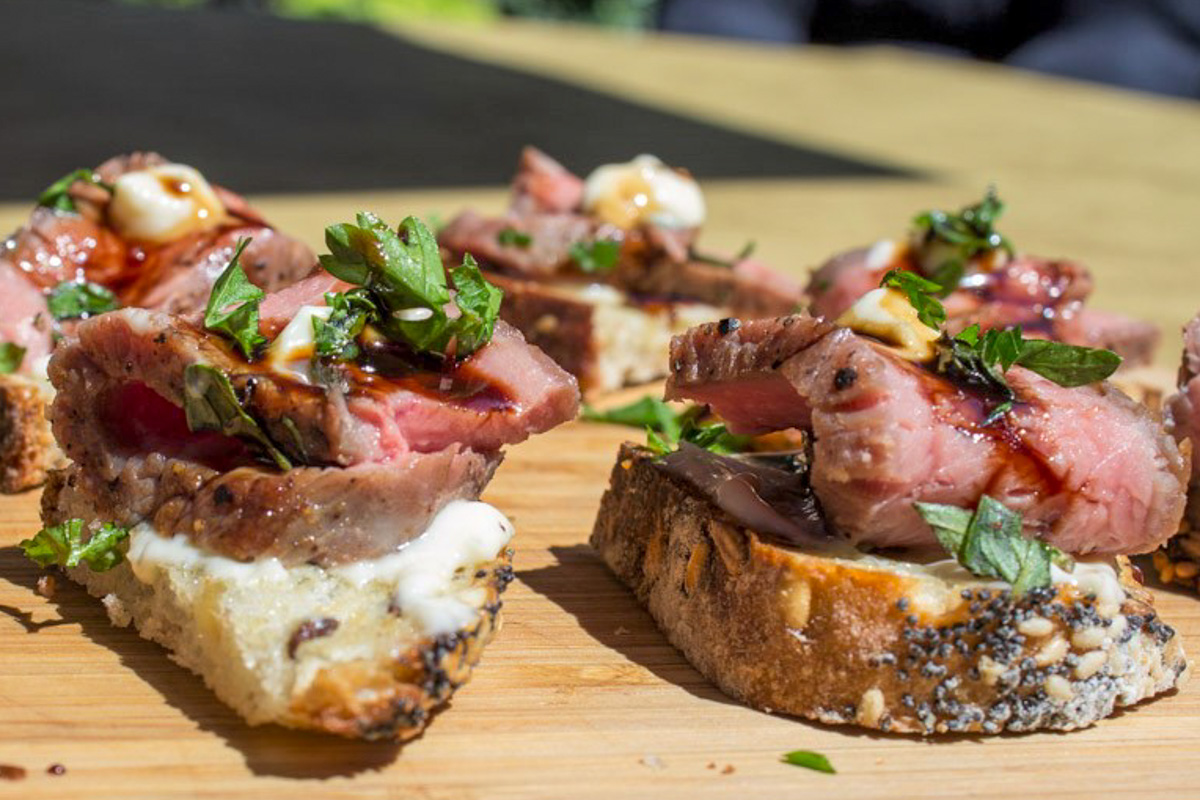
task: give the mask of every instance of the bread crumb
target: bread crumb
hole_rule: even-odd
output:
[[[720,774],[724,775],[728,775],[732,774],[736,771],[734,765],[728,764],[721,770]]]
[[[711,770],[716,768],[716,766],[715,762],[710,762],[706,765],[706,769],[710,769]]]
[[[37,581],[36,590],[39,595],[47,599],[52,599],[57,589],[57,582],[54,575],[47,574],[39,577]]]
[[[128,627],[132,621],[132,616],[121,599],[115,594],[111,593],[104,596],[101,601],[104,606],[112,624],[117,627]]]

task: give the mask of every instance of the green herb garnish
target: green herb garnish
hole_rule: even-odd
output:
[[[312,317],[315,344],[314,359],[325,358],[343,361],[356,359],[360,351],[356,340],[368,321],[378,314],[378,309],[367,291],[361,288],[342,293],[326,293],[325,299],[332,312],[327,320],[316,316]]]
[[[508,227],[501,230],[497,235],[497,242],[503,246],[512,246],[520,248],[526,248],[530,246],[533,240],[532,236],[527,233],[523,232],[511,227]]]
[[[92,170],[82,168],[69,173],[56,181],[44,190],[37,199],[37,205],[46,207],[65,212],[77,212],[77,207],[69,192],[72,185],[77,181],[82,181],[86,183],[98,186],[113,193],[113,186],[100,180],[98,175]]]
[[[1022,516],[989,496],[983,495],[974,511],[954,506],[916,502],[913,506],[932,529],[940,544],[966,569],[977,576],[1003,579],[1012,585],[1014,594],[1019,597],[1033,589],[1049,586],[1051,582],[1050,565],[1054,563],[1069,567],[1070,559],[1058,549],[1044,542],[1022,535]]]
[[[896,288],[905,293],[918,315],[919,321],[934,330],[939,330],[946,319],[945,309],[936,297],[942,290],[942,286],[910,271],[893,269],[886,273],[880,282],[881,287]]]
[[[370,213],[358,213],[356,223],[335,225],[326,228],[326,243],[331,253],[319,257],[323,267],[337,278],[364,288],[378,309],[371,320],[389,339],[405,342],[416,351],[459,358],[469,355],[491,339],[503,294],[501,290],[486,281],[474,260],[468,255],[461,266],[450,272],[456,289],[453,300],[461,314],[452,320],[444,308],[452,299],[435,237],[416,217],[407,217],[396,232]]]
[[[568,255],[582,271],[589,274],[607,272],[613,269],[619,260],[620,248],[620,242],[613,240],[597,240],[589,242],[575,242],[568,248]]]
[[[689,260],[730,269],[734,268],[737,264],[749,258],[756,248],[756,242],[752,240],[747,242],[737,254],[732,259],[724,259],[701,253],[691,248],[688,255]]]
[[[98,284],[85,281],[63,281],[52,289],[46,299],[50,313],[57,320],[84,319],[117,309],[119,304],[113,292]]]
[[[242,406],[228,377],[218,369],[204,364],[190,364],[184,370],[184,409],[189,430],[194,432],[208,430],[217,431],[228,436],[236,437],[255,445],[282,470],[291,469],[292,465],[288,458],[271,440],[259,424]]]
[[[265,296],[263,290],[251,283],[240,262],[240,257],[252,239],[242,238],[237,242],[234,254],[226,268],[214,283],[204,316],[204,325],[207,330],[222,333],[234,341],[247,359],[253,359],[257,351],[267,340],[259,331],[259,305]]]
[[[730,454],[744,451],[751,438],[729,433],[724,423],[700,423],[708,407],[701,405],[691,405],[676,413],[666,402],[647,396],[625,406],[602,412],[586,406],[582,414],[583,420],[643,428],[647,431],[647,447],[659,455],[676,450],[681,442],[687,442],[719,454]]]
[[[92,570],[98,572],[107,571],[121,562],[124,556],[117,546],[130,535],[127,529],[106,523],[84,540],[84,519],[71,519],[59,525],[44,528],[32,538],[24,540],[19,543],[25,555],[43,567],[56,566],[71,568],[84,563]]]
[[[787,753],[781,758],[784,763],[828,774],[836,774],[836,771],[826,756],[813,751],[800,750]]]
[[[980,254],[1000,249],[1012,256],[1013,249],[1009,241],[995,229],[995,223],[1003,213],[1004,205],[995,192],[994,187],[989,187],[985,196],[979,203],[965,207],[956,213],[934,210],[923,212],[914,218],[913,223],[920,248],[940,244],[950,247],[948,256],[932,267],[926,264],[926,274],[941,287],[942,297],[957,288],[969,261]]]
[[[11,342],[0,343],[0,374],[10,374],[16,372],[20,367],[22,363],[27,349]]]

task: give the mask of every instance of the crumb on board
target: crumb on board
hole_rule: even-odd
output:
[[[54,575],[50,574],[46,574],[39,577],[37,581],[36,588],[37,594],[47,599],[52,599],[57,589],[57,581]]]
[[[658,770],[664,769],[666,766],[665,762],[658,756],[651,754],[647,754],[640,759],[639,763],[650,768]]]

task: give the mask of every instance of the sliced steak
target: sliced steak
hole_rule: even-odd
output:
[[[1089,272],[1078,263],[1023,255],[1013,258],[1001,268],[985,274],[971,274],[944,301],[948,316],[947,329],[954,334],[975,323],[984,328],[1021,326],[1028,335],[1079,345],[1110,349],[1122,356],[1127,366],[1149,364],[1160,337],[1156,325],[1083,307],[1094,286]],[[881,264],[871,260],[871,249],[863,248],[835,256],[814,272],[807,289],[812,314],[834,320],[866,292],[877,287],[887,271],[898,266],[913,267],[910,260],[902,256]]]
[[[52,345],[52,334],[53,326],[44,294],[9,264],[0,259],[0,343],[12,343],[26,350],[19,372],[28,374],[33,364],[50,352]]]
[[[528,146],[523,149],[513,183],[512,210],[521,216],[533,213],[561,214],[577,211],[583,202],[584,182],[554,159],[536,148]]]
[[[738,433],[756,433],[795,427],[810,430],[814,439],[811,484],[833,527],[856,543],[885,547],[934,544],[932,533],[911,506],[916,501],[972,507],[985,493],[1023,514],[1028,532],[1076,555],[1148,552],[1175,533],[1182,514],[1189,461],[1151,413],[1107,383],[1067,390],[1018,367],[1006,375],[1020,402],[997,423],[983,425],[989,409],[975,396],[923,368],[897,358],[884,347],[816,317],[798,316],[748,322],[739,327],[704,325],[674,340],[667,397],[708,403]]]
[[[201,464],[156,453],[133,455],[111,461],[114,471],[109,478],[76,464],[53,474],[42,496],[43,518],[50,525],[72,518],[101,519],[128,526],[150,521],[161,536],[185,535],[197,546],[241,561],[274,556],[286,564],[310,563],[331,566],[386,555],[422,533],[439,510],[454,499],[477,499],[502,457],[498,453],[480,454],[456,445],[432,454],[411,454],[388,464],[363,464],[348,468],[300,467],[282,473],[248,465],[221,472]]]
[[[447,375],[415,374],[392,380],[360,372],[346,374],[347,389],[310,385],[241,359],[221,340],[182,318],[142,309],[124,309],[81,322],[51,360],[50,373],[58,392],[50,413],[56,437],[73,463],[45,494],[46,519],[98,518],[130,525],[147,520],[163,535],[185,534],[201,547],[241,560],[273,556],[287,563],[337,564],[387,554],[421,533],[438,510],[452,500],[477,498],[500,460],[499,448],[574,417],[579,399],[573,380],[501,322],[491,342]],[[307,465],[280,472],[260,465],[244,442],[215,432],[189,432],[184,409],[184,370],[193,363],[213,366],[228,376],[244,407],[294,462]],[[289,299],[296,307],[310,301],[316,290],[334,288],[320,276],[290,290]]]
[[[97,469],[113,445],[92,428],[107,399],[133,381],[144,384],[175,406],[183,407],[183,369],[195,363],[212,365],[228,375],[248,411],[262,423],[271,437],[295,462],[344,466],[398,460],[410,452],[436,452],[457,443],[482,452],[492,452],[574,417],[579,397],[574,380],[507,326],[499,322],[492,341],[448,374],[417,374],[394,380],[362,374],[349,376],[347,393],[303,383],[239,359],[220,339],[179,318],[145,310],[127,309],[85,321],[52,361],[49,375],[61,395],[51,412],[56,434],[71,459]]]
[[[454,260],[460,260],[468,252],[491,270],[509,275],[545,279],[574,270],[569,251],[573,243],[590,241],[600,238],[621,238],[620,230],[577,213],[543,212],[520,216],[511,213],[501,217],[484,217],[472,211],[464,211],[438,232],[439,244],[449,251]],[[531,239],[527,245],[501,243],[501,232],[512,229],[526,235]]]
[[[1179,373],[1179,391],[1168,399],[1166,406],[1167,422],[1178,441],[1190,440],[1193,453],[1193,471],[1191,476],[1188,509],[1188,521],[1194,530],[1200,530],[1200,456],[1196,452],[1200,444],[1200,314],[1185,326],[1183,334],[1184,345],[1182,361]]]

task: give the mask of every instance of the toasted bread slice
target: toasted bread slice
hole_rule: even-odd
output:
[[[82,565],[66,573],[103,602],[114,625],[134,625],[141,635],[166,647],[175,661],[198,674],[220,699],[253,724],[271,723],[358,738],[406,740],[422,732],[435,710],[466,682],[500,624],[501,594],[512,579],[511,552],[504,543],[496,550],[488,545],[507,541],[513,530],[499,513],[487,506],[488,513],[471,519],[502,522],[499,538],[494,526],[483,532],[432,525],[426,535],[442,536],[448,555],[430,567],[429,552],[416,553],[406,565],[396,563],[405,553],[331,569],[310,565],[287,567],[272,559],[244,563],[204,553],[180,538],[165,539],[144,523],[132,529],[125,560],[107,572],[95,572]],[[441,547],[435,540],[418,541],[411,547]],[[403,589],[406,574],[416,593]]]
[[[65,459],[55,441],[45,413],[52,394],[39,381],[22,375],[0,375],[0,493],[15,493],[41,485],[45,480],[48,471],[65,465]]]
[[[775,543],[738,524],[687,485],[656,467],[650,451],[627,444],[620,452],[591,540],[613,572],[632,589],[670,640],[696,668],[728,694],[758,709],[900,733],[980,732],[1066,730],[1088,726],[1112,712],[1183,684],[1189,668],[1178,635],[1155,615],[1151,595],[1138,584],[1125,557],[1110,565],[1076,565],[1078,579],[1016,597],[1002,584],[985,583],[958,568],[940,569],[875,556],[832,557]]]

